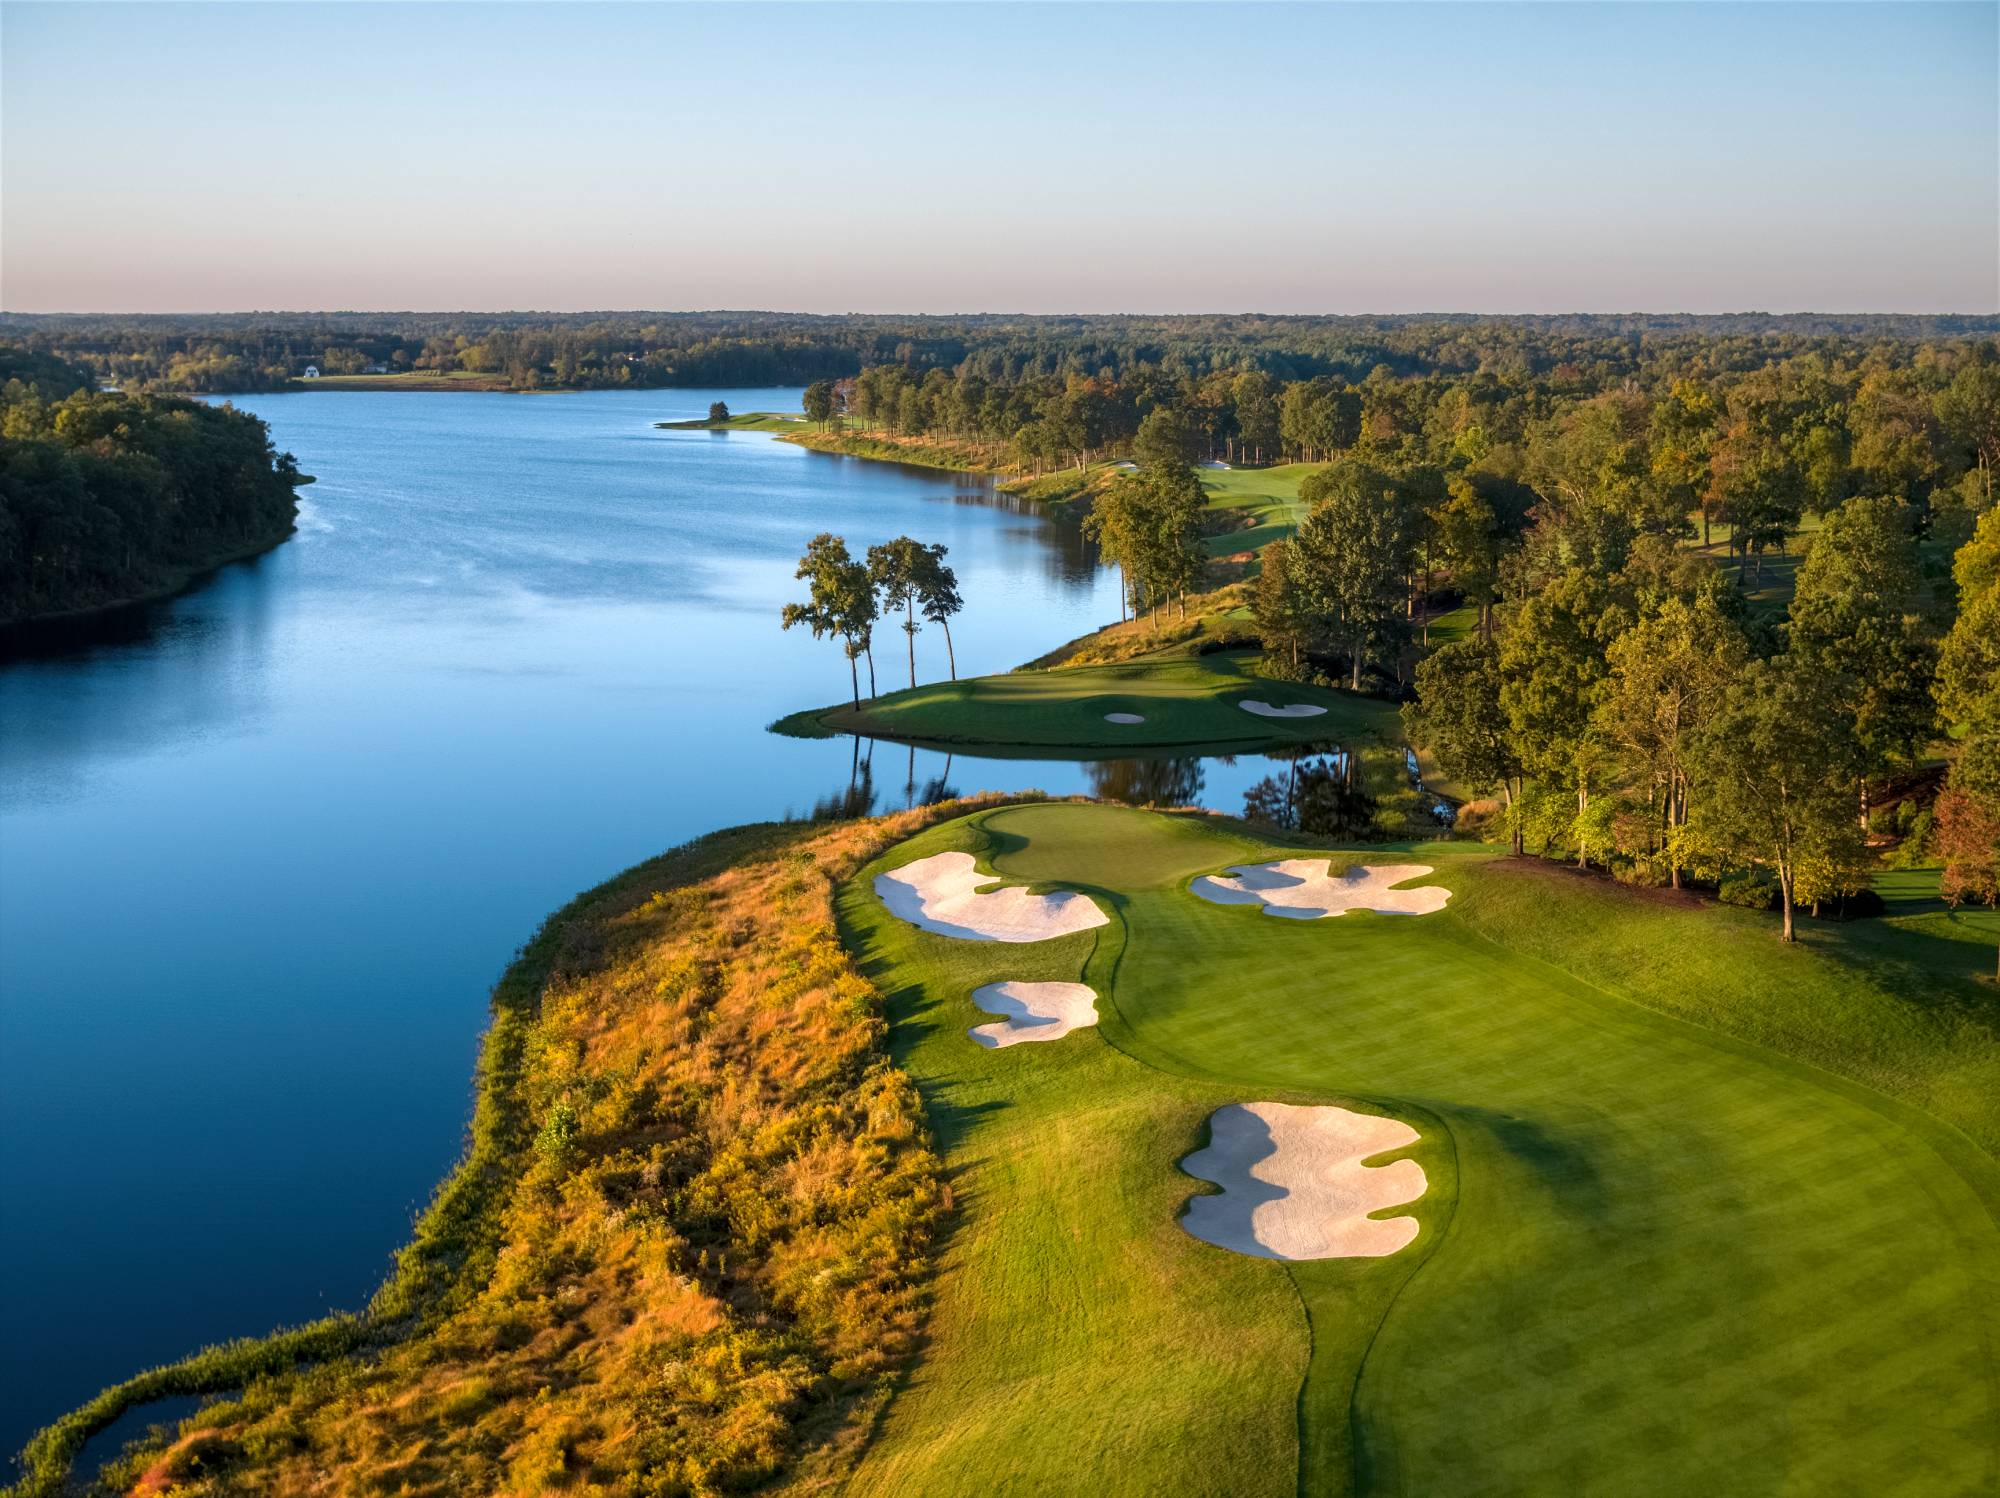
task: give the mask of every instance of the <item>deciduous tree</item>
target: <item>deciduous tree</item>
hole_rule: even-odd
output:
[[[1797,574],[1789,615],[1788,648],[1794,659],[1825,674],[1838,688],[1861,759],[1860,816],[1865,828],[1869,777],[1910,762],[1930,739],[1936,717],[1931,691],[1937,634],[1920,606],[1920,577],[1910,506],[1891,499],[1853,499],[1832,513],[1811,543]]]
[[[883,612],[888,613],[900,609],[906,614],[901,627],[906,635],[911,688],[917,685],[914,658],[914,639],[920,628],[916,621],[918,605],[922,596],[922,581],[931,562],[925,545],[906,535],[869,548],[867,555],[867,570]]]
[[[1751,661],[1731,685],[1701,741],[1699,757],[1705,791],[1693,806],[1691,825],[1701,844],[1724,859],[1768,864],[1778,880],[1782,911],[1782,941],[1794,941],[1794,909],[1799,900],[1802,865],[1852,867],[1860,837],[1852,812],[1857,757],[1836,683],[1815,666],[1782,656],[1767,662]]]
[[[854,704],[859,702],[857,656],[869,654],[873,697],[872,627],[877,615],[875,590],[867,568],[850,557],[843,538],[823,532],[810,541],[794,576],[809,582],[809,599],[805,604],[791,603],[783,608],[782,627],[807,626],[815,639],[833,636],[842,639],[849,665]]]
[[[1406,733],[1412,743],[1430,752],[1449,777],[1475,790],[1500,786],[1511,810],[1519,801],[1524,771],[1512,722],[1502,703],[1502,675],[1499,653],[1493,642],[1474,635],[1443,645],[1418,665],[1416,676],[1417,699],[1401,710]],[[1524,848],[1519,818],[1510,815],[1512,850],[1519,855]]]
[[[1708,594],[1690,602],[1671,596],[1610,644],[1607,654],[1609,674],[1596,710],[1597,727],[1614,748],[1629,779],[1647,785],[1673,888],[1679,888],[1698,746],[1748,656],[1740,630]]]
[[[1350,658],[1350,688],[1359,690],[1363,668],[1372,651],[1391,660],[1408,637],[1405,586],[1416,526],[1416,506],[1405,485],[1371,465],[1349,460],[1309,476],[1300,487],[1300,498],[1311,507],[1293,542],[1294,575],[1308,606],[1326,636],[1342,643]]]

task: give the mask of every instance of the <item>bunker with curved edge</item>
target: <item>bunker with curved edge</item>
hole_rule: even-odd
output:
[[[1143,715],[1126,712],[1111,712],[1103,715],[1106,721],[1117,724],[1132,725],[1141,724],[1146,721]]]
[[[1397,1120],[1336,1107],[1260,1102],[1223,1107],[1210,1117],[1211,1142],[1180,1162],[1187,1174],[1223,1187],[1221,1194],[1191,1197],[1180,1220],[1187,1233],[1206,1242],[1250,1256],[1287,1260],[1387,1256],[1415,1239],[1419,1225],[1414,1217],[1372,1218],[1369,1213],[1415,1201],[1427,1188],[1427,1177],[1418,1162],[1404,1158],[1376,1168],[1361,1163],[1370,1157],[1418,1142],[1418,1131]]]
[[[972,1027],[968,1032],[977,1043],[990,1048],[1002,1048],[1022,1042],[1050,1041],[1062,1038],[1073,1030],[1097,1024],[1096,991],[1080,983],[1007,981],[982,986],[971,993],[972,1001],[984,1012],[1004,1016],[999,1022]]]
[[[1301,703],[1278,706],[1252,699],[1240,701],[1237,705],[1243,710],[1257,716],[1282,719],[1311,717],[1323,715],[1328,711],[1324,706]]]
[[[983,886],[999,882],[999,876],[979,873],[972,855],[954,850],[919,859],[875,878],[874,891],[893,915],[932,933],[966,940],[1022,943],[1046,940],[1107,924],[1108,918],[1089,897],[1073,891],[1039,895],[1017,886],[982,893]]]
[[[1330,873],[1330,859],[1288,859],[1265,864],[1231,866],[1226,875],[1201,876],[1191,881],[1191,892],[1212,903],[1233,905],[1262,904],[1267,915],[1295,919],[1333,918],[1356,908],[1384,914],[1429,914],[1444,908],[1452,892],[1436,885],[1403,890],[1391,887],[1434,872],[1429,865],[1356,865],[1337,875]]]

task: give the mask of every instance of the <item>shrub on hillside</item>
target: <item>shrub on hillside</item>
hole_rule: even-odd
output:
[[[1769,875],[1759,871],[1725,878],[1718,887],[1717,898],[1724,903],[1745,908],[1771,910],[1777,907],[1780,893],[1776,884]]]

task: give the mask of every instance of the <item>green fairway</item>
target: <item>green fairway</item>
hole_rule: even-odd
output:
[[[785,733],[848,732],[933,743],[1052,748],[1079,751],[1311,743],[1394,746],[1402,737],[1395,704],[1343,691],[1278,681],[1251,674],[1252,652],[1219,652],[1198,657],[1163,657],[1097,666],[1025,671],[931,683],[864,701],[858,709],[846,704],[795,715],[776,726]],[[1298,718],[1263,718],[1236,705],[1246,699],[1273,705],[1307,704],[1326,708],[1324,714]],[[1140,724],[1111,723],[1110,713],[1138,714]]]
[[[922,1089],[950,1170],[959,1216],[945,1251],[928,1353],[891,1406],[848,1491],[858,1494],[970,1492],[1463,1495],[1974,1494],[2000,1479],[2000,1169],[1967,1135],[1993,1142],[2000,1081],[1983,942],[1941,942],[1892,922],[1808,926],[1802,946],[1781,948],[1765,914],[1655,898],[1451,843],[1339,856],[1432,863],[1453,901],[1438,915],[1286,921],[1191,896],[1193,875],[1294,852],[1215,819],[1066,804],[999,809],[942,825],[891,851],[842,889],[842,934],[889,996],[893,1049]],[[1174,1221],[1197,1183],[1177,1169],[1217,1105],[1258,1100],[1338,1103],[1410,1122],[1431,1187],[1410,1207],[1420,1236],[1388,1259],[1279,1264],[1196,1243]],[[872,893],[873,874],[954,847],[1010,880],[1085,889],[1113,919],[1107,927],[1040,944],[1010,947],[931,936],[888,916]],[[970,1042],[972,987],[1003,978],[1081,980],[1098,990],[1099,1027],[995,1053]]]
[[[1259,469],[1201,469],[1200,479],[1212,510],[1225,513],[1236,527],[1208,539],[1211,554],[1221,555],[1255,550],[1274,541],[1288,538],[1304,517],[1305,507],[1297,495],[1302,480],[1325,464],[1295,463]]]

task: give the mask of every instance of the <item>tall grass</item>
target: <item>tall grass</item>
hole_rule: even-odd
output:
[[[948,810],[935,808],[870,823],[744,827],[704,837],[576,899],[542,926],[495,987],[465,1154],[437,1191],[365,1312],[216,1346],[118,1383],[37,1434],[24,1451],[17,1498],[58,1495],[84,1442],[129,1411],[169,1396],[231,1394],[182,1423],[186,1434],[227,1429],[228,1442],[140,1443],[106,1474],[126,1481],[146,1467],[185,1494],[295,1491],[314,1472],[337,1473],[336,1490],[528,1490],[579,1475],[613,1490],[707,1493],[766,1479],[803,1461],[838,1464],[916,1341],[940,1190],[915,1094],[885,1059],[879,996],[853,969],[831,933],[832,880]]]

